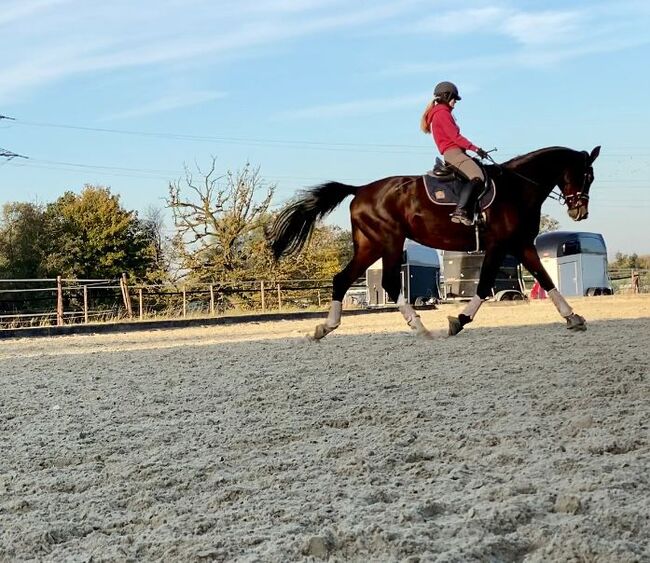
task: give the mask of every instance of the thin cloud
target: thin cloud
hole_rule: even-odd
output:
[[[555,43],[559,40],[565,41],[571,39],[572,35],[579,32],[583,14],[577,11],[545,11],[533,13],[516,13],[506,18],[501,27],[502,31],[520,43],[526,45],[551,44]]]
[[[431,33],[449,36],[479,33],[505,36],[523,45],[532,44],[553,43],[577,31],[584,13],[576,10],[560,10],[526,11],[494,6],[487,7],[448,11],[437,14],[420,21],[408,29],[408,32]]]
[[[368,2],[344,3],[339,0],[308,0],[305,4],[292,0],[267,0],[258,5],[253,2],[225,5],[224,9],[204,0],[195,0],[189,9],[186,2],[168,1],[153,9],[153,2],[132,3],[125,0],[116,0],[109,7],[103,2],[88,2],[67,10],[59,9],[50,21],[36,18],[27,26],[12,30],[3,39],[4,44],[15,44],[15,53],[6,53],[7,64],[3,67],[3,80],[0,86],[0,102],[15,98],[46,84],[83,74],[120,70],[137,67],[154,67],[209,57],[210,64],[257,48],[259,57],[265,55],[264,48],[322,33],[363,27],[373,23],[389,20],[409,7],[412,2],[379,4]],[[42,0],[31,4],[32,8],[59,3],[67,0]],[[65,58],[53,58],[50,53],[65,52]],[[87,40],[71,44],[80,34]],[[180,34],[179,29],[192,30]]]
[[[286,120],[326,119],[355,116],[370,115],[379,114],[389,112],[395,109],[411,106],[415,104],[423,104],[427,102],[420,93],[419,95],[413,95],[383,98],[367,99],[351,101],[333,104],[319,105],[291,110],[287,110],[276,114],[271,118],[275,121]]]
[[[517,46],[504,52],[503,46],[495,47],[496,52],[460,59],[449,59],[433,62],[407,62],[388,66],[377,73],[381,76],[389,76],[435,72],[446,72],[543,67],[587,55],[620,51],[649,44],[650,38],[647,33],[650,11],[646,5],[635,2],[620,2],[615,5],[609,4],[595,4],[588,10],[559,10],[527,11],[493,7],[446,13],[422,22],[419,31],[434,31],[460,37],[470,34],[482,33],[513,40]]]
[[[109,115],[100,121],[109,121],[139,117],[161,113],[177,109],[189,107],[220,99],[227,97],[227,93],[221,92],[198,91],[196,92],[186,92],[175,95],[168,95],[131,109]]]
[[[24,0],[14,1],[4,0],[0,14],[0,27],[10,23],[13,24],[20,20],[28,17],[32,17],[40,12],[48,10],[62,4],[68,3],[72,0]]]

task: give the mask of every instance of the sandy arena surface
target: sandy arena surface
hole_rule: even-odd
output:
[[[93,561],[416,561],[650,562],[650,295],[569,300],[588,319],[589,331],[575,335],[565,329],[550,302],[485,305],[474,323],[455,338],[423,342],[408,331],[397,312],[348,317],[338,331],[316,345],[302,338],[315,321],[290,321],[106,335],[0,340],[0,560]],[[445,329],[447,314],[460,312],[456,305],[421,313],[427,327]]]

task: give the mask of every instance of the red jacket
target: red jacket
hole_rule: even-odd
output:
[[[452,114],[452,108],[446,104],[438,103],[432,109],[429,116],[430,129],[437,147],[441,154],[452,148],[476,151],[478,147],[466,138],[460,134],[460,130]]]

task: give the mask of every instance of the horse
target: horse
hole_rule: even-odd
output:
[[[473,320],[482,303],[492,295],[495,278],[506,253],[515,256],[545,290],[569,329],[573,331],[586,330],[586,320],[574,311],[557,289],[542,265],[534,244],[535,237],[539,234],[542,204],[553,193],[566,205],[568,214],[575,222],[588,218],[589,190],[594,179],[593,164],[600,152],[600,145],[589,152],[554,146],[540,149],[498,164],[494,162],[484,167],[496,190],[491,205],[479,213],[480,229],[451,222],[447,207],[433,203],[427,194],[423,176],[391,176],[359,187],[335,182],[327,182],[302,191],[279,212],[267,230],[266,235],[275,259],[298,253],[309,239],[316,223],[336,208],[348,196],[354,196],[350,204],[351,230],[354,253],[349,263],[333,277],[332,299],[327,319],[315,328],[312,339],[320,340],[340,325],[344,295],[353,283],[380,257],[383,262],[382,285],[391,300],[395,302],[409,327],[425,339],[433,337],[402,293],[400,275],[403,247],[406,238],[436,249],[460,251],[484,250],[484,256],[476,293],[457,317],[448,316],[448,336],[455,336]],[[553,192],[558,186],[560,194]]]

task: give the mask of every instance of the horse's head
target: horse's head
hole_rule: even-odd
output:
[[[559,182],[559,186],[567,206],[568,215],[575,221],[579,221],[588,218],[589,190],[594,179],[593,167],[593,163],[600,153],[600,146],[597,146],[589,153],[585,151],[575,153],[575,158],[572,158],[566,168]]]

